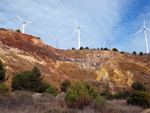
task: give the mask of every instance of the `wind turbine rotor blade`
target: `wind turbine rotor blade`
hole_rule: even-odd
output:
[[[136,34],[144,30],[143,29],[139,30],[139,31],[134,34]]]
[[[23,20],[18,16],[18,17],[23,23]]]
[[[81,27],[89,27],[87,26],[78,26]]]
[[[73,35],[77,30],[76,28],[75,31],[71,34]]]
[[[149,31],[150,31],[150,29],[145,29]]]
[[[143,20],[144,27],[145,29],[145,20]]]
[[[31,22],[24,22],[27,23],[33,23]]]
[[[78,24],[76,20],[75,21],[75,22],[78,28]]]

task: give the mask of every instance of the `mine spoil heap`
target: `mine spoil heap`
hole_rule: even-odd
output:
[[[6,75],[10,77],[7,82],[10,87],[12,78],[15,74],[25,70],[30,70],[36,65],[40,70],[45,81],[51,84],[55,87],[60,90],[60,83],[66,79],[68,79],[73,82],[76,81],[88,81],[90,82],[101,90],[107,88],[108,88],[114,93],[120,90],[125,90],[130,89],[133,82],[138,81],[144,83],[148,87],[150,87],[150,55],[136,56],[129,54],[121,54],[118,52],[107,50],[59,50],[52,47],[44,44],[40,38],[11,30],[7,30],[0,27],[0,58],[3,62],[6,70]]]

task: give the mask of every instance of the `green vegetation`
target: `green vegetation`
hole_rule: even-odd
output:
[[[61,91],[66,92],[67,89],[70,85],[70,81],[68,80],[66,80],[62,82],[61,87]]]
[[[127,103],[133,105],[137,105],[143,107],[150,107],[150,93],[142,91],[133,91],[131,95],[127,100]]]
[[[95,90],[91,85],[91,84],[87,82],[82,82],[84,83],[80,82],[78,82],[74,83],[75,84],[69,86],[67,89],[65,99],[67,106],[72,108],[76,108],[76,107],[80,109],[83,109],[83,105],[84,106],[91,104],[94,98],[95,99],[98,95],[98,94]]]
[[[94,104],[94,108],[98,111],[103,112],[107,105],[107,103],[105,99],[99,96],[98,96],[93,100]]]
[[[1,60],[0,61],[0,95],[3,95],[4,96],[9,94],[9,89],[8,88],[3,82],[7,80],[8,78],[9,77],[5,78],[5,71],[4,66]]]
[[[82,47],[80,47],[80,50],[84,50],[84,48]]]
[[[118,52],[117,48],[114,48],[111,50],[116,51]]]
[[[16,32],[21,32],[20,29],[17,29]]]
[[[144,92],[146,91],[146,87],[141,83],[140,82],[136,82],[132,84],[132,85],[133,90],[130,97],[128,97],[127,102],[128,104],[141,106],[142,107],[150,107],[150,93],[148,92]]]
[[[131,93],[128,91],[122,92],[124,91],[120,91],[114,95],[113,96],[114,99],[126,99],[131,96]]]
[[[137,54],[136,51],[133,51],[133,54],[136,55]]]
[[[49,84],[42,82],[43,78],[41,76],[40,70],[35,66],[31,71],[27,70],[17,74],[13,77],[12,82],[12,87],[13,91],[16,90],[23,90],[37,92],[44,92],[49,86]]]
[[[85,47],[85,49],[89,49],[89,47]]]
[[[6,80],[5,77],[5,71],[4,66],[1,60],[0,61],[0,83],[4,82]]]
[[[104,92],[99,95],[106,97],[105,98],[109,100],[113,98],[113,96],[110,91],[109,89],[106,89],[103,91]]]
[[[142,56],[143,56],[143,52],[139,52],[139,55]]]
[[[126,52],[124,51],[119,52],[122,54],[123,54]]]
[[[45,92],[49,93],[54,96],[57,96],[58,92],[56,88],[54,88],[51,84],[48,89],[47,88]]]
[[[9,94],[9,90],[7,86],[3,83],[0,83],[0,95],[3,95],[4,96]]]
[[[136,82],[132,84],[132,88],[135,90],[140,91],[146,91],[146,87],[140,82]]]
[[[72,50],[76,50],[73,46],[72,49]]]
[[[108,48],[104,48],[103,50],[110,50]]]

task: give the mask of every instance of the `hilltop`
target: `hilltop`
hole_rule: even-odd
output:
[[[11,30],[7,30],[2,28],[0,30],[0,58],[3,62],[5,66],[6,71],[6,75],[9,76],[7,83],[10,87],[12,77],[17,73],[26,70],[30,70],[36,65],[40,70],[45,81],[51,84],[58,89],[60,89],[60,85],[63,80],[68,79],[73,82],[76,81],[88,81],[97,87],[101,89],[108,88],[113,92],[115,92],[119,90],[123,90],[130,89],[131,85],[134,81],[139,81],[143,83],[148,87],[150,86],[150,63],[149,58],[150,60],[150,55],[136,56],[131,55],[133,54],[121,54],[118,52],[107,50],[59,50],[52,47],[44,44],[40,38]]]

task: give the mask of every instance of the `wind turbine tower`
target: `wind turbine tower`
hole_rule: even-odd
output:
[[[23,23],[21,27],[20,32],[21,30],[23,34],[25,30],[25,24],[29,23],[33,23],[31,22],[27,22],[23,21],[23,19],[18,16],[18,17],[22,22]]]
[[[136,33],[136,34],[142,31],[144,31],[145,38],[146,44],[147,53],[148,55],[149,51],[147,39],[146,30],[149,31],[150,31],[149,29],[145,28],[145,20],[143,20],[144,28],[142,29],[137,32]]]
[[[79,26],[76,20],[75,21],[77,27],[73,33],[72,32],[72,36],[78,29],[78,49],[80,49],[80,28],[83,27],[89,27],[87,26]]]

